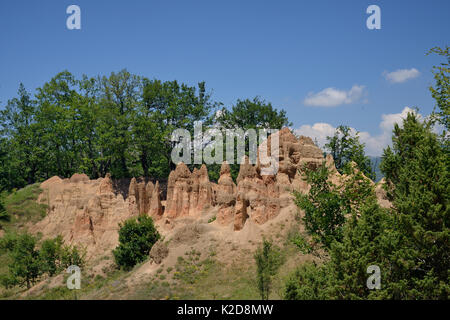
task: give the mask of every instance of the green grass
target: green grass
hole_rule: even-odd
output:
[[[245,249],[228,264],[218,261],[213,246],[208,252],[200,252],[192,248],[178,257],[174,267],[165,268],[161,265],[152,276],[142,280],[140,284],[129,287],[124,285],[126,278],[132,275],[132,272],[124,274],[119,280],[115,290],[108,289],[111,285],[111,281],[107,280],[106,285],[91,294],[88,298],[99,299],[117,299],[150,300],[168,299],[175,300],[196,300],[200,299],[213,300],[217,299],[228,300],[257,300],[261,298],[257,287],[256,274],[256,267],[253,257],[253,252]],[[296,247],[287,240],[281,247],[282,255],[287,258],[277,274],[273,279],[270,299],[282,299],[284,292],[285,280],[300,262],[298,259],[301,255]]]
[[[215,263],[215,261],[210,257],[205,258],[207,259],[201,260],[200,257],[201,253],[195,250],[191,250],[193,251],[186,252],[186,258],[179,256],[175,268],[174,279],[179,280],[187,284],[194,284],[200,279],[207,274]]]
[[[253,252],[247,250],[242,252],[230,265],[225,265],[215,260],[210,253],[208,266],[200,276],[196,277],[193,284],[177,282],[172,293],[172,298],[177,299],[203,299],[212,300],[216,299],[231,300],[257,300],[261,299],[257,286],[256,275],[256,266],[253,257]],[[284,263],[275,277],[273,278],[270,299],[281,299],[283,295],[285,279],[291,272],[293,267],[298,264],[296,260],[299,255],[299,250],[290,244],[281,248]]]
[[[121,290],[123,282],[122,280],[127,273],[120,270],[115,269],[110,272],[105,277],[98,275],[95,276],[91,275],[81,277],[81,290],[69,290],[67,287],[66,282],[69,275],[65,275],[63,280],[59,286],[51,288],[45,287],[34,295],[27,296],[26,299],[31,300],[67,300],[84,299],[93,293],[95,293],[95,298],[100,299],[107,296],[112,292],[116,292]]]
[[[208,220],[208,223],[211,223],[215,221],[216,220],[216,216],[213,217]]]
[[[172,278],[168,275],[161,279],[161,275],[157,274],[139,287],[126,298],[139,300],[150,299],[171,299],[175,300],[184,299],[192,300],[201,299],[259,299],[259,294],[256,286],[255,273],[255,269],[253,263],[245,263],[237,262],[230,266],[226,266],[215,259],[215,251],[203,256],[197,250],[192,250],[179,257],[173,271],[172,272]]]
[[[2,222],[2,228],[6,231],[19,231],[29,222],[34,223],[39,221],[45,217],[46,213],[47,205],[37,203],[37,199],[42,191],[40,188],[38,183],[30,185],[22,189],[15,191],[4,197],[3,202],[6,211],[10,217],[10,221]]]
[[[13,232],[24,232],[27,223],[36,223],[45,217],[47,206],[43,204],[38,204],[36,200],[42,191],[39,187],[39,183],[37,183],[18,190],[16,190],[8,194],[1,194],[2,200],[5,211],[9,218],[7,221],[2,220],[0,226],[6,233]],[[0,275],[4,275],[8,273],[8,265],[10,262],[10,258],[6,252],[0,252]],[[24,289],[20,288],[4,289],[4,288],[0,286],[0,298],[7,299],[14,297]]]
[[[256,274],[252,265],[247,265],[235,263],[227,267],[219,263],[215,263],[210,269],[207,275],[198,281],[194,287],[180,294],[180,299],[245,299],[258,299],[258,293],[254,276]]]

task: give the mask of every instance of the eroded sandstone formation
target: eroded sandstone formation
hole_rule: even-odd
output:
[[[68,179],[53,177],[41,184],[42,192],[38,200],[48,205],[48,214],[43,220],[30,228],[35,232],[42,232],[47,238],[61,234],[66,242],[84,245],[88,248],[88,255],[94,256],[98,252],[104,252],[117,246],[119,224],[128,218],[143,214],[150,215],[161,227],[169,229],[173,227],[176,219],[186,217],[196,219],[208,213],[213,206],[217,209],[216,224],[227,227],[236,231],[242,230],[249,221],[253,224],[261,225],[276,217],[282,209],[293,204],[293,189],[307,194],[309,187],[298,171],[305,166],[314,168],[325,162],[331,173],[330,180],[339,186],[343,179],[336,169],[331,155],[324,157],[322,152],[310,138],[302,136],[297,138],[288,128],[278,131],[279,145],[269,156],[278,160],[279,165],[276,174],[265,175],[267,166],[258,158],[256,164],[250,164],[247,157],[242,164],[235,184],[231,176],[230,167],[225,161],[221,166],[220,177],[217,183],[210,182],[206,166],[202,165],[200,169],[194,169],[192,173],[185,164],[179,163],[169,176],[165,201],[161,201],[162,190],[158,181],[154,184],[141,179],[132,178],[128,186],[128,193],[122,193],[116,190],[109,174],[104,179],[90,180],[85,174],[77,174]],[[376,191],[386,207],[390,206],[380,186]],[[259,147],[271,151],[272,135]]]
[[[236,201],[236,193],[237,189],[236,185],[231,177],[230,168],[227,162],[224,162],[221,167],[220,173],[220,177],[218,181],[218,184],[214,186],[215,202],[217,206],[219,206],[217,217],[216,217],[219,224],[224,225],[228,225],[234,221],[234,208]]]
[[[164,216],[170,219],[186,216],[198,216],[202,211],[204,209],[213,205],[213,195],[212,184],[209,180],[208,174],[205,164],[198,171],[196,167],[192,173],[184,163],[179,163],[175,170],[170,173],[168,181],[166,207],[164,212]]]
[[[264,167],[259,161],[259,157],[256,165],[249,164],[248,158],[241,164],[237,184],[236,203],[234,209],[234,230],[241,230],[244,226],[247,220],[250,219],[257,224],[263,224],[277,216],[281,209],[292,203],[292,192],[294,189],[301,192],[308,192],[309,188],[299,172],[303,165],[310,167],[316,167],[321,164],[324,160],[322,151],[316,146],[310,138],[302,136],[296,138],[288,128],[284,128],[277,133],[279,141],[279,145],[278,150],[275,150],[271,156],[278,158],[278,169],[275,174],[269,175],[264,175],[262,171]],[[265,143],[259,147],[271,151],[272,136],[269,136]]]
[[[248,219],[257,224],[263,224],[277,216],[281,209],[292,203],[292,193],[293,189],[307,193],[309,188],[298,172],[305,165],[309,167],[316,167],[324,161],[323,153],[313,142],[310,138],[302,136],[298,138],[294,136],[290,130],[286,128],[279,131],[279,149],[268,155],[279,160],[279,168],[275,175],[263,175],[263,167],[258,159],[257,164],[250,164],[247,156],[240,166],[240,171],[235,184],[231,176],[229,165],[225,162],[221,165],[220,176],[217,184],[210,183],[205,165],[199,170],[195,169],[192,173],[185,164],[180,163],[169,177],[166,207],[163,216],[168,219],[174,219],[187,216],[196,217],[200,216],[205,208],[212,206],[218,206],[217,223],[224,226],[232,225],[234,230],[241,230]],[[335,169],[333,161],[328,158],[326,163],[333,171],[333,177],[339,175]],[[266,150],[271,150],[272,135],[266,141]]]
[[[147,186],[147,196],[148,194],[150,200],[149,205],[148,214],[157,220],[161,218],[163,214],[163,209],[162,204],[160,198],[160,190],[159,183],[158,180],[153,188],[153,186],[152,182],[149,182]],[[150,192],[150,189],[152,189],[152,192]]]
[[[95,180],[83,179],[62,179],[54,177],[42,183],[40,187],[43,191],[37,200],[48,205],[47,213],[44,219],[30,227],[30,232],[40,232],[46,237],[54,237],[58,235],[62,235],[66,243],[81,245],[87,248],[88,257],[92,257],[98,252],[103,252],[112,248],[117,245],[118,237],[118,224],[130,216],[127,203],[120,194],[116,195],[113,191],[112,182],[108,174],[106,177]]]
[[[119,192],[115,192],[112,181],[108,173],[105,178],[90,180],[84,175],[77,174],[68,179],[62,179],[58,177],[52,177],[40,185],[43,190],[37,201],[48,205],[47,214],[43,220],[30,227],[30,232],[40,232],[46,237],[54,237],[61,234],[65,242],[85,246],[89,257],[95,256],[99,252],[106,252],[117,246],[119,224],[128,218],[142,214],[149,214],[156,218],[162,216],[162,207],[160,199],[159,186],[157,181],[155,188],[149,186],[151,182],[146,186],[144,182],[138,183],[134,178],[130,181],[128,196],[125,200]]]

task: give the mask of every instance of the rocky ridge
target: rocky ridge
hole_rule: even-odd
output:
[[[131,217],[144,214],[152,217],[159,228],[170,230],[176,223],[184,218],[195,220],[203,217],[209,212],[216,210],[216,224],[237,231],[242,230],[248,221],[256,225],[261,225],[276,217],[282,209],[293,204],[292,190],[307,193],[310,189],[299,172],[302,166],[316,167],[325,161],[332,173],[330,179],[337,184],[341,178],[330,155],[324,158],[323,153],[310,138],[302,136],[297,138],[287,127],[278,132],[279,138],[279,148],[270,156],[279,158],[278,173],[271,175],[262,175],[263,167],[258,157],[256,164],[250,164],[248,158],[242,163],[235,184],[230,173],[230,167],[225,161],[221,166],[220,177],[217,183],[210,182],[205,164],[191,172],[184,163],[179,163],[169,176],[167,186],[167,199],[161,199],[160,183],[131,178],[126,196],[115,190],[113,182],[109,175],[92,181],[85,174],[75,174],[69,179],[53,177],[40,184],[43,191],[38,201],[48,204],[48,213],[44,219],[30,228],[33,233],[41,232],[46,238],[61,234],[66,242],[85,246],[89,257],[114,248],[118,243],[118,234],[119,224]],[[259,148],[266,147],[270,150],[272,135]]]

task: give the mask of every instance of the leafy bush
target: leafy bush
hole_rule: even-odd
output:
[[[345,221],[345,214],[349,212],[344,200],[341,196],[336,186],[328,180],[330,174],[324,162],[320,167],[315,170],[310,169],[305,166],[302,168],[303,178],[307,183],[311,185],[311,189],[307,195],[300,192],[294,191],[296,205],[305,211],[305,215],[303,219],[307,233],[312,237],[315,244],[319,244],[325,248],[329,248],[332,242],[337,239],[338,241],[342,236],[342,227]]]
[[[120,225],[119,236],[119,246],[112,251],[117,265],[121,268],[128,270],[130,269],[138,263],[144,261],[147,257],[153,245],[160,239],[160,235],[154,225],[152,218],[147,216],[140,216],[136,219],[133,218],[128,220],[123,224]]]
[[[42,263],[43,270],[51,276],[55,274],[60,268],[59,261],[63,242],[61,237],[58,237],[54,239],[48,239],[44,241],[41,246],[40,254]]]
[[[0,198],[0,221],[8,221],[10,220],[10,216],[4,207],[3,203],[2,202]]]
[[[326,269],[327,265],[317,266],[311,263],[305,263],[298,268],[289,278],[286,283],[285,294],[284,298],[287,300],[317,300],[329,299],[328,291],[329,279],[328,274]]]
[[[359,132],[353,133],[350,127],[342,125],[337,127],[333,136],[327,136],[328,143],[324,146],[331,154],[334,160],[336,168],[340,173],[344,173],[352,161],[356,163],[359,169],[368,177],[373,180],[375,179],[375,173],[374,173],[370,158],[365,155],[364,150],[365,144],[360,142]]]
[[[270,241],[264,239],[262,246],[258,248],[254,256],[256,262],[257,268],[257,277],[258,287],[262,300],[268,300],[271,288],[272,277],[276,274],[283,261],[281,254],[278,248],[273,245]]]
[[[9,267],[9,271],[10,275],[9,280],[9,285],[14,284],[21,286],[25,285],[29,289],[36,281],[42,273],[39,254],[35,247],[36,245],[36,239],[32,236],[28,234],[22,234],[16,238],[10,254],[12,261]]]
[[[9,288],[16,285],[30,287],[38,280],[41,275],[46,274],[52,276],[73,264],[82,267],[84,264],[85,252],[74,246],[65,245],[61,236],[43,241],[40,249],[37,249],[37,239],[33,236],[27,233],[21,234],[7,233],[0,241],[0,252],[7,252],[11,261],[8,267],[8,274],[4,274],[0,276],[0,282],[4,287]]]
[[[0,240],[0,254],[10,251],[12,251],[16,243],[18,236],[16,233],[6,233]]]
[[[84,266],[85,260],[86,251],[75,246],[70,246],[66,245],[61,248],[60,258],[61,268],[65,269],[72,265],[75,265],[81,268],[82,267]]]

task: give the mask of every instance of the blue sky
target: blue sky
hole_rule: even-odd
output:
[[[346,124],[362,132],[369,154],[379,154],[393,120],[398,120],[407,107],[418,106],[422,114],[430,114],[434,104],[427,87],[433,83],[431,68],[441,61],[438,57],[424,55],[431,47],[449,45],[450,18],[450,0],[416,1],[320,1],[245,1],[184,0],[180,1],[123,0],[43,0],[39,1],[1,0],[0,5],[0,100],[2,104],[15,95],[20,81],[32,92],[65,68],[77,76],[105,74],[127,68],[130,72],[151,78],[166,80],[176,79],[193,85],[203,80],[213,92],[213,98],[229,106],[239,98],[251,98],[258,95],[271,102],[277,107],[285,109],[298,132],[316,136],[321,142],[326,133],[339,124]],[[81,9],[81,30],[67,30],[66,25],[66,7],[76,3]],[[366,7],[376,3],[381,9],[381,30],[369,30],[366,26]]]

